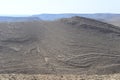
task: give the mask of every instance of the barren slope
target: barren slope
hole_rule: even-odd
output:
[[[105,22],[115,25],[120,27],[120,18],[113,18],[110,20],[105,20]]]
[[[95,74],[93,73],[102,74],[119,73],[120,71],[120,40],[120,28],[112,25],[100,22],[94,20],[81,17],[74,17],[72,18],[61,19],[59,20],[50,22],[40,21],[42,22],[37,21],[27,22],[0,23],[0,73],[26,73],[30,74],[34,73],[35,74],[39,73],[44,74],[52,73],[59,74],[63,73],[72,74]]]

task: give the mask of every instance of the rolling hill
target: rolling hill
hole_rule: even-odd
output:
[[[0,23],[0,73],[15,73],[34,74],[108,74],[119,73],[120,71],[120,28],[116,26],[106,23],[91,19],[77,16],[70,18],[65,18],[53,21],[38,21],[16,22],[6,22]]]

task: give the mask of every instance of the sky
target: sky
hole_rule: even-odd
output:
[[[63,13],[120,13],[120,0],[0,0],[0,15],[30,15],[37,14],[50,13],[54,14]]]

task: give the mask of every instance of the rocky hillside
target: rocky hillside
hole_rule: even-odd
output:
[[[76,16],[71,18],[66,18],[54,21],[38,21],[16,22],[8,22],[0,23],[0,73],[15,73],[34,74],[108,74],[119,73],[120,71],[120,40],[120,28],[116,26],[91,19]]]

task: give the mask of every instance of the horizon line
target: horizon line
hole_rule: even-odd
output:
[[[5,17],[3,16],[8,17],[18,17],[19,16],[24,17],[29,16],[27,17],[31,16],[38,15],[50,14],[54,14],[52,15],[57,14],[120,14],[120,13],[39,13],[35,14],[0,14],[0,16],[1,16]]]

